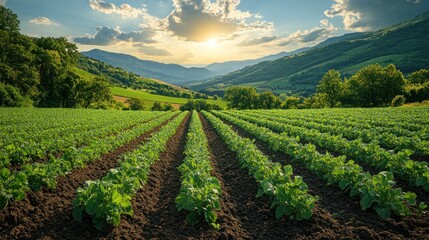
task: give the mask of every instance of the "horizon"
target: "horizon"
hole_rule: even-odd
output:
[[[329,38],[353,32],[372,31],[410,19],[429,10],[429,1],[411,0],[378,1],[368,0],[364,2],[355,0],[334,0],[312,1],[312,5],[296,0],[272,0],[269,5],[256,3],[252,1],[228,0],[183,0],[161,1],[135,0],[136,1],[118,0],[60,1],[42,0],[36,2],[28,0],[0,0],[0,4],[4,5],[16,13],[21,23],[21,33],[37,37],[46,36],[58,37],[64,36],[77,45],[80,52],[96,49],[117,53],[129,54],[140,59],[168,63],[178,64],[188,67],[203,67],[212,63],[255,59],[282,52],[288,52],[304,47],[311,47]]]

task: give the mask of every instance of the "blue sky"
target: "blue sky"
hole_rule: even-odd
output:
[[[350,32],[375,30],[410,18],[429,10],[429,0],[248,0],[74,0],[0,0],[0,3],[14,11],[20,19],[22,33],[33,36],[65,36],[71,41],[75,42],[81,51],[97,48],[109,51],[125,53],[144,59],[188,65],[256,58],[284,51],[290,51],[301,47],[312,46],[328,38]]]

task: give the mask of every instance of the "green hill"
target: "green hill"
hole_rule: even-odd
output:
[[[125,87],[113,86],[110,88],[115,100],[124,102],[130,98],[135,98],[142,99],[148,108],[152,107],[155,102],[167,103],[171,104],[177,108],[181,105],[185,104],[190,98],[167,96],[156,94],[150,89],[133,89]],[[145,82],[149,84],[156,84],[155,86],[161,85],[162,86],[167,86],[172,89],[176,89],[177,91],[184,92],[192,93],[191,91],[153,79],[142,78],[140,81]],[[83,79],[88,80],[93,79],[99,75],[91,73],[77,67],[73,67],[73,72]],[[226,101],[209,99],[207,101],[208,103],[217,105],[222,108],[226,108]],[[111,75],[102,75],[105,77],[111,77]]]
[[[272,90],[279,93],[284,92],[290,94],[295,93],[305,95],[313,93],[318,82],[329,69],[337,69],[345,76],[350,76],[364,66],[374,63],[385,65],[392,63],[396,65],[403,73],[407,74],[419,69],[429,67],[429,11],[411,20],[373,32],[346,35],[329,40],[306,52],[292,56],[264,62],[242,69],[195,86],[193,89],[209,92],[217,92],[229,86],[238,85],[254,86],[261,90]]]
[[[154,102],[169,103],[175,105],[181,105],[186,103],[189,99],[185,98],[172,97],[153,94],[140,90],[136,90],[127,88],[117,87],[112,87],[111,90],[113,95],[118,97],[131,98],[136,98],[144,100],[145,104],[149,107],[151,107],[152,106]],[[226,106],[226,102],[221,100],[217,100],[209,99],[206,101],[210,104],[214,104],[220,106],[221,108],[225,108]]]

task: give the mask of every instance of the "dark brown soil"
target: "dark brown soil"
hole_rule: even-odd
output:
[[[0,239],[27,239],[48,238],[57,239],[61,238],[74,239],[87,239],[89,235],[83,230],[90,229],[96,236],[98,233],[90,224],[75,222],[72,217],[72,207],[71,203],[75,196],[75,192],[77,188],[83,185],[85,181],[98,179],[106,175],[111,168],[117,167],[119,156],[126,152],[133,150],[153,133],[157,131],[169,121],[166,121],[161,125],[146,133],[106,155],[102,156],[100,159],[89,164],[84,169],[77,169],[66,176],[57,177],[57,189],[50,189],[44,188],[39,192],[29,192],[24,200],[14,203],[10,206],[0,211]]]
[[[395,216],[386,220],[380,219],[376,213],[370,209],[366,211],[361,210],[358,197],[353,198],[341,190],[337,185],[327,186],[326,181],[306,169],[303,165],[294,163],[283,153],[271,151],[268,146],[260,141],[255,140],[255,143],[262,152],[268,156],[273,161],[281,163],[283,165],[290,164],[293,168],[294,174],[301,176],[308,185],[310,194],[319,196],[319,200],[314,210],[312,219],[308,221],[303,221],[305,227],[298,227],[294,224],[289,225],[282,229],[284,238],[313,239],[333,239],[337,238],[342,239],[429,239],[429,214],[427,213],[420,217],[415,215],[403,218]],[[254,139],[242,129],[227,122],[240,136]],[[276,231],[271,226],[270,231]]]

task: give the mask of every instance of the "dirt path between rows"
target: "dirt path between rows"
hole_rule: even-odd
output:
[[[143,134],[137,138],[113,151],[101,157],[100,159],[89,164],[84,169],[77,169],[65,176],[57,177],[57,189],[50,189],[44,188],[39,192],[29,192],[24,200],[14,203],[10,206],[0,211],[0,239],[35,239],[39,238],[46,239],[87,239],[92,236],[101,234],[94,229],[90,223],[80,223],[73,220],[72,213],[72,201],[76,195],[75,190],[81,186],[88,180],[93,180],[101,178],[106,175],[111,168],[117,167],[119,158],[123,153],[131,151],[143,142],[173,118],[170,119],[154,129]]]
[[[205,130],[213,141],[209,141],[209,145],[214,148],[217,155],[221,156],[218,162],[214,162],[215,169],[220,169],[219,174],[223,180],[224,186],[223,187],[229,191],[231,200],[235,205],[232,209],[237,218],[241,222],[241,226],[247,231],[247,237],[251,239],[289,239],[304,238],[318,232],[320,228],[315,225],[311,225],[308,221],[298,221],[286,219],[275,220],[275,215],[274,210],[270,208],[270,202],[268,198],[264,197],[260,198],[256,198],[258,187],[254,178],[248,174],[247,170],[241,169],[235,155],[228,150],[225,144],[208,122],[204,119],[203,121]],[[325,231],[318,236],[328,237],[331,235]],[[230,154],[230,157],[225,157],[226,152]],[[335,222],[328,223],[335,225]],[[221,149],[227,149],[222,151]]]
[[[285,236],[291,238],[308,239],[333,239],[337,238],[341,239],[345,238],[354,239],[429,239],[429,213],[420,217],[416,216],[411,216],[402,218],[396,216],[392,218],[385,220],[380,219],[376,213],[370,209],[366,211],[361,210],[358,197],[353,198],[339,189],[337,185],[327,186],[325,180],[317,176],[300,164],[292,163],[288,157],[284,153],[271,151],[266,144],[258,140],[254,140],[257,147],[274,162],[278,162],[283,165],[290,164],[293,168],[294,175],[302,176],[308,186],[310,194],[319,196],[319,200],[314,211],[313,218],[308,221],[303,221],[307,224],[297,228],[295,224],[286,227],[283,231]],[[240,136],[252,139],[256,139],[242,129],[226,121],[223,122],[231,126]],[[297,235],[289,233],[295,231],[299,234]]]

